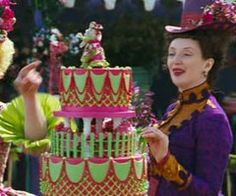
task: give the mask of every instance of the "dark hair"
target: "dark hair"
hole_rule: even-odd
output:
[[[195,30],[183,33],[174,34],[168,33],[165,35],[166,41],[166,45],[165,49],[167,54],[168,49],[169,45],[174,39],[179,38],[187,38],[192,39],[198,42],[199,43],[202,54],[203,59],[213,58],[215,62],[214,65],[208,74],[208,83],[213,86],[217,73],[218,69],[224,64],[227,48],[231,40],[231,35],[227,32],[226,32],[219,30],[211,30],[207,29],[205,30]],[[165,61],[167,60],[167,56],[165,56]]]

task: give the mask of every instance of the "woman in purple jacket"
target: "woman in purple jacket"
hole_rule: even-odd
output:
[[[183,14],[181,27],[166,26],[168,47],[167,67],[173,82],[178,88],[179,92],[179,99],[167,109],[167,112],[163,119],[157,126],[145,128],[142,136],[147,139],[150,151],[150,169],[151,179],[157,179],[156,190],[153,191],[154,186],[151,182],[149,195],[172,196],[214,196],[221,195],[221,189],[224,175],[232,145],[232,135],[230,125],[225,113],[212,93],[211,86],[216,72],[222,63],[227,45],[230,40],[231,34],[235,32],[235,28],[233,24],[236,23],[236,8],[231,4],[218,0],[203,10],[203,14],[199,15],[192,13],[194,5],[198,4],[200,13],[202,5],[208,1],[186,1],[186,6],[192,5],[190,11]]]

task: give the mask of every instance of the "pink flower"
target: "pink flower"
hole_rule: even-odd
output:
[[[211,12],[207,12],[205,13],[204,13],[203,17],[202,21],[203,19],[203,24],[206,24],[214,22],[214,17],[212,13]]]
[[[132,126],[131,122],[127,121],[129,120],[124,120],[119,126],[117,129],[118,132],[123,133],[127,133],[133,131],[134,131],[134,127]]]
[[[113,121],[112,120],[108,120],[108,121],[103,122],[103,131],[110,132],[114,131],[113,130]]]
[[[11,2],[6,0],[4,1],[5,0],[0,0],[0,7],[2,7],[2,11],[1,13],[2,15],[0,16],[1,20],[0,26],[1,30],[4,30],[8,32],[13,30],[13,25],[14,25],[16,20],[15,17],[14,11],[12,10],[11,9],[9,6],[11,3]]]
[[[56,126],[56,130],[61,131],[64,127],[64,123],[62,122],[57,125]]]
[[[3,18],[7,20],[15,17],[14,11],[12,10],[11,9],[8,5],[7,8],[6,6],[2,15],[2,19]]]
[[[14,19],[16,18],[12,18],[8,20],[4,20],[2,26],[1,24],[0,28],[7,31],[8,32],[12,31],[13,29],[13,25],[14,25],[16,20]]]
[[[0,0],[0,6],[9,6],[11,2],[9,1],[11,0]]]

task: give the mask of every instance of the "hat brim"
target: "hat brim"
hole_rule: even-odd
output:
[[[169,25],[165,26],[165,30],[169,33],[183,33],[195,30],[209,29],[213,29],[218,30],[228,31],[232,33],[236,34],[236,24],[232,23],[225,23],[221,22],[223,23],[213,23],[200,25],[193,27],[189,27],[173,26]]]

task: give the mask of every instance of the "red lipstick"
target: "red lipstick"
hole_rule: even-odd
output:
[[[179,76],[183,74],[184,73],[186,72],[182,69],[180,68],[173,68],[172,70],[175,76]]]

